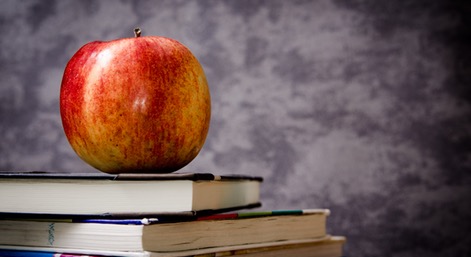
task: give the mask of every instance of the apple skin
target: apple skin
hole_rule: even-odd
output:
[[[113,174],[124,173],[169,173],[184,167],[197,156],[205,141],[209,127],[211,110],[209,89],[203,69],[199,62],[186,46],[173,39],[155,36],[132,37],[103,42],[92,42],[85,45],[76,52],[69,61],[65,69],[60,90],[60,113],[65,134],[71,146],[80,158],[100,171]]]

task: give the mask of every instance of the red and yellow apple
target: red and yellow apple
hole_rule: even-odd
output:
[[[71,146],[80,158],[100,171],[108,173],[167,173],[175,171],[185,166],[197,156],[205,141],[210,123],[210,93],[202,66],[189,49],[177,41],[169,38],[154,36],[140,36],[140,30],[136,29],[134,38],[125,38],[104,42],[91,42],[80,48],[72,57],[65,68],[60,91],[60,113],[65,134]]]

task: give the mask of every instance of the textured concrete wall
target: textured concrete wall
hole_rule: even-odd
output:
[[[71,149],[63,133],[58,108],[58,96],[62,73],[67,61],[80,46],[90,41],[131,37],[134,26],[141,26],[145,35],[160,35],[175,38],[189,47],[200,60],[206,72],[211,89],[213,111],[210,131],[205,145],[199,156],[181,171],[252,174],[266,177],[262,193],[264,208],[330,208],[329,232],[348,236],[349,241],[346,249],[349,256],[469,256],[471,252],[470,201],[471,131],[469,6],[455,1],[395,1],[355,0],[320,1],[71,1],[25,1],[1,0],[0,5],[0,170],[40,170],[78,172],[97,172],[80,160]]]

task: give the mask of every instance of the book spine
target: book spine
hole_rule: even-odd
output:
[[[44,252],[25,251],[17,250],[1,250],[0,248],[0,256],[9,257],[55,257],[54,253]]]

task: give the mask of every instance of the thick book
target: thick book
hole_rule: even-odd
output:
[[[0,220],[0,245],[8,245],[69,248],[122,251],[137,251],[170,252],[216,247],[232,246],[253,243],[264,243],[276,241],[310,239],[318,239],[326,236],[326,219],[329,214],[329,210],[319,209],[312,210],[282,210],[262,212],[246,212],[221,214],[196,218],[192,221],[174,222],[161,222],[149,218],[138,220],[91,219],[66,221],[36,220]]]
[[[126,174],[112,175],[101,173],[86,173],[82,174],[72,173],[20,172],[0,172],[0,217],[9,217],[47,215],[58,216],[123,217],[127,216],[138,217],[145,217],[159,215],[194,215],[198,212],[205,213],[220,212],[244,208],[260,206],[260,184],[264,180],[260,177],[255,177],[236,175],[218,176],[207,173],[137,174]]]
[[[291,240],[249,244],[235,246],[207,248],[187,251],[180,251],[164,253],[162,252],[150,252],[146,251],[138,252],[131,252],[100,250],[74,249],[62,248],[46,248],[30,247],[4,246],[0,245],[0,256],[7,257],[89,257],[113,256],[124,257],[179,257],[188,256],[192,257],[227,256],[276,257],[294,256],[299,257],[339,257],[343,256],[343,247],[347,238],[340,236],[327,236],[319,239]]]

